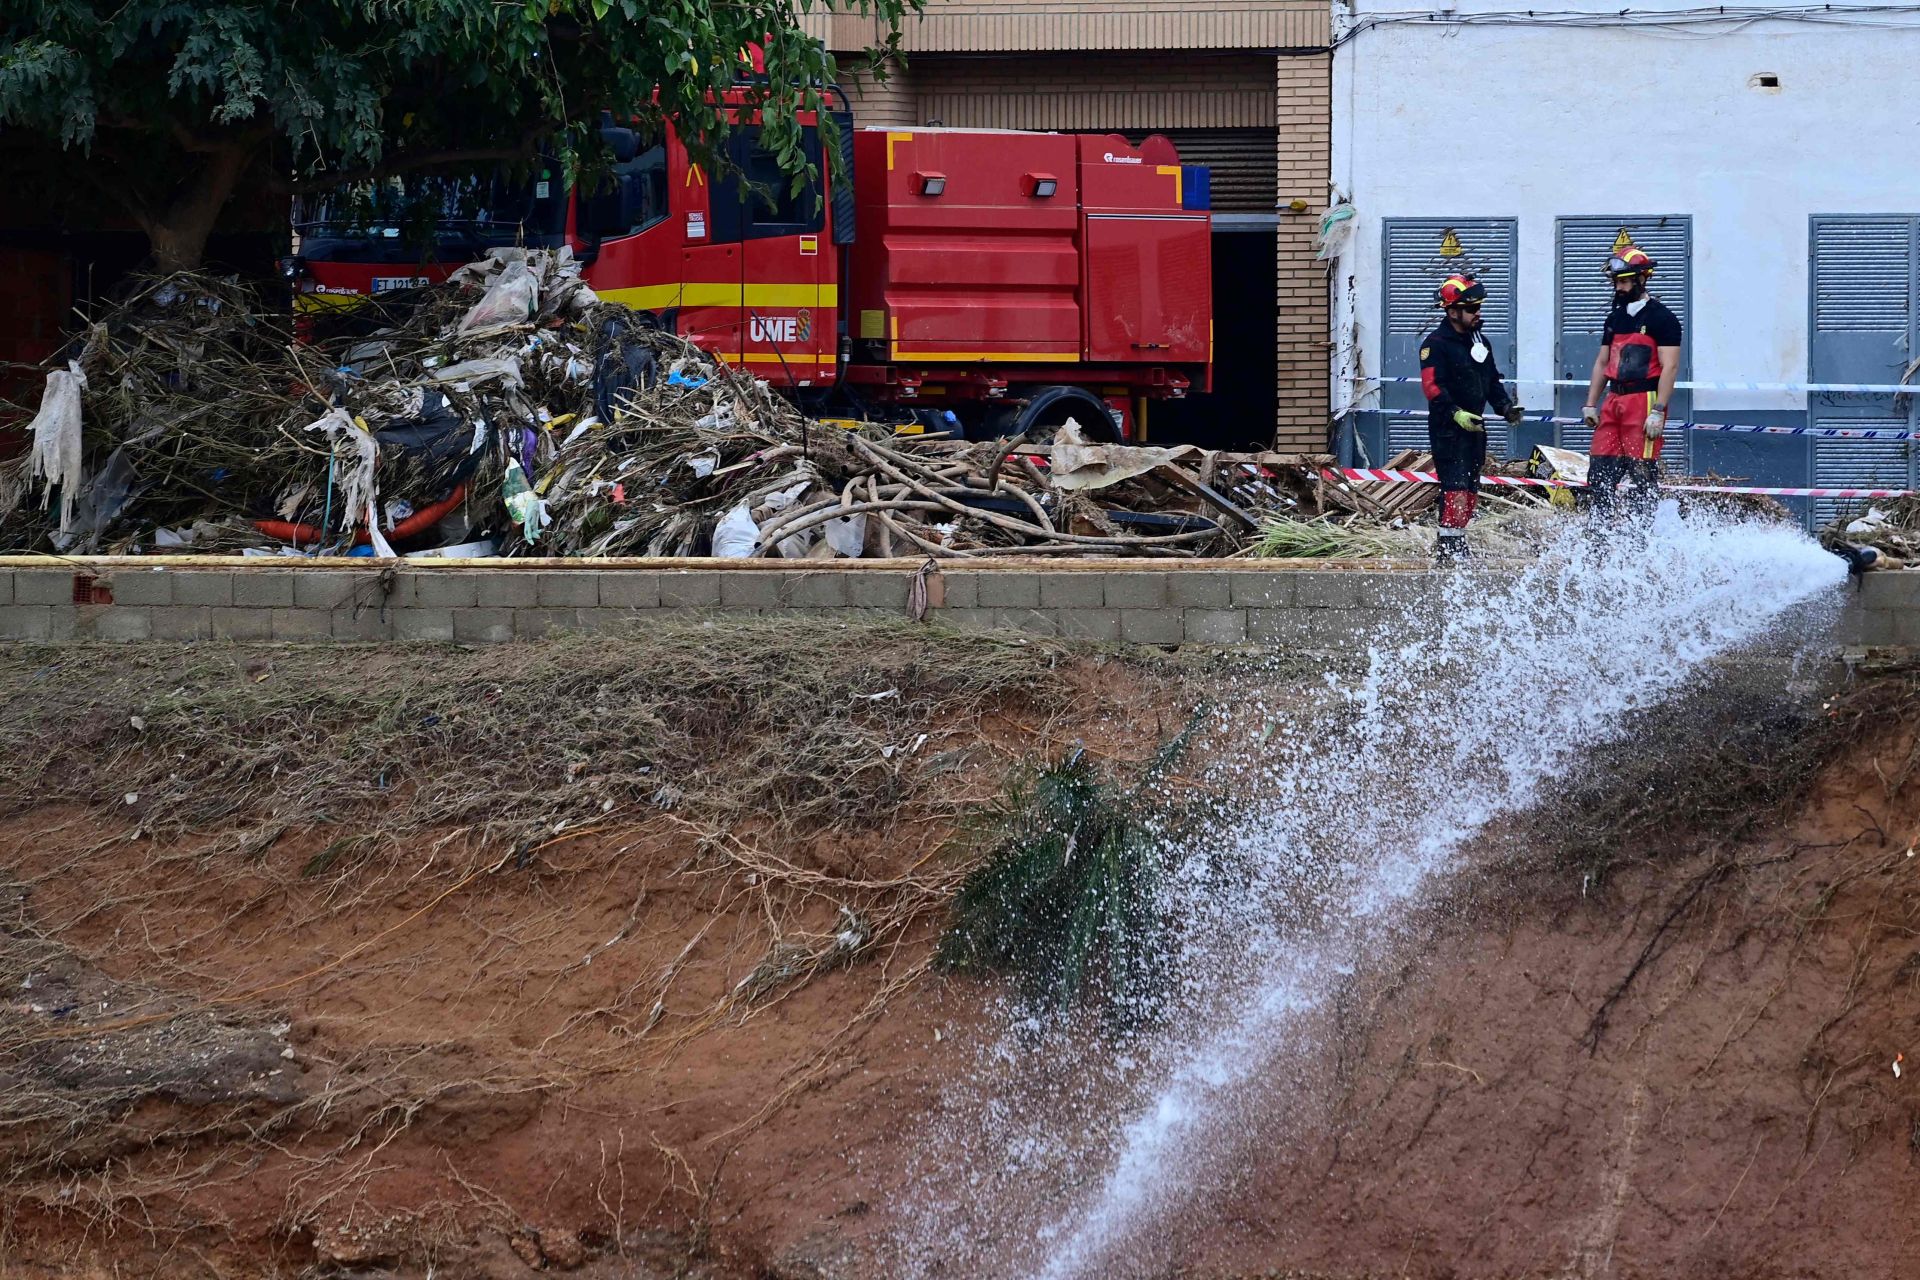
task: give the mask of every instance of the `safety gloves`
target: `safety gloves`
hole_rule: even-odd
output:
[[[1504,420],[1511,426],[1518,426],[1524,419],[1524,408],[1516,403],[1509,406],[1503,413]]]
[[[1484,430],[1482,417],[1462,409],[1456,409],[1452,416],[1454,423],[1462,430],[1478,433]]]
[[[1655,405],[1650,409],[1644,425],[1645,434],[1649,440],[1654,440],[1662,437],[1666,423],[1667,412],[1665,406]]]
[[[1582,420],[1584,425],[1589,428],[1597,429],[1599,422],[1599,407],[1589,404],[1582,407]]]

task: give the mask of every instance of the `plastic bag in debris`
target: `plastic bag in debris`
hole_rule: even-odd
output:
[[[466,479],[478,463],[473,444],[474,431],[440,391],[416,388],[407,403],[373,433],[379,446],[398,451],[422,464],[438,485],[445,486]]]
[[[55,550],[65,552],[92,547],[134,495],[138,479],[125,446],[115,449],[86,488],[75,508],[70,527],[57,532],[52,539]]]
[[[593,369],[594,408],[596,415],[605,422],[616,423],[627,391],[645,389],[657,378],[657,358],[654,351],[636,338],[636,327],[631,320],[610,319],[601,327],[602,349]]]
[[[780,512],[791,508],[814,483],[810,477],[785,489],[766,495],[762,500],[761,504],[766,512]],[[783,558],[792,559],[805,558],[818,538],[818,525],[779,540],[777,549]]]
[[[545,504],[534,492],[518,459],[510,458],[507,463],[503,486],[504,502],[509,515],[521,525],[524,538],[530,545],[536,542],[546,522]]]
[[[384,536],[379,526],[374,504],[370,500],[366,514],[366,523],[372,556],[389,559],[397,558],[397,553]]]
[[[751,558],[758,548],[759,530],[746,505],[742,503],[729,510],[716,525],[712,539],[714,556],[724,558]]]
[[[343,409],[335,408],[308,426],[305,430],[321,432],[328,438],[336,463],[334,480],[345,511],[372,513],[376,502],[375,468],[378,456],[378,447],[374,437]],[[370,517],[369,524],[376,538],[379,532]]]
[[[537,314],[539,306],[539,281],[526,261],[507,262],[481,299],[470,309],[457,327],[463,336],[525,323]]]
[[[1849,522],[1843,531],[1849,534],[1865,534],[1875,532],[1888,523],[1889,517],[1887,513],[1879,508],[1870,506],[1866,514]]]
[[[835,517],[825,522],[824,529],[826,542],[835,554],[849,558],[861,557],[865,543],[867,523],[867,513],[858,513],[850,516]]]
[[[524,386],[520,363],[517,358],[508,356],[468,360],[429,371],[429,376],[437,383],[458,389],[498,379],[509,389],[518,390]]]
[[[697,453],[683,453],[676,458],[674,465],[685,465],[695,477],[704,478],[712,475],[721,461],[721,456],[717,448],[710,447]]]
[[[47,497],[50,501],[52,488],[58,487],[60,495],[60,527],[63,532],[71,531],[80,495],[82,479],[82,394],[88,383],[77,362],[70,362],[68,369],[49,372],[41,405],[29,428],[32,436],[30,475],[44,479],[49,489]]]

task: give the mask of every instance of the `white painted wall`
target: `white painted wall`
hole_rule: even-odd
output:
[[[1807,374],[1808,217],[1815,213],[1920,213],[1920,28],[1820,27],[1774,19],[1732,33],[1468,25],[1382,25],[1353,36],[1334,56],[1331,178],[1336,196],[1353,201],[1358,213],[1335,280],[1335,409],[1371,404],[1350,382],[1356,345],[1362,371],[1380,373],[1381,219],[1399,216],[1519,218],[1518,377],[1543,380],[1553,376],[1555,218],[1568,215],[1691,214],[1693,219],[1692,372],[1701,381],[1804,382]],[[1800,395],[1701,391],[1695,409],[1804,409]],[[1352,12],[1335,3],[1337,28],[1398,8],[1354,0]],[[1458,0],[1459,13],[1516,13],[1513,4]],[[1591,0],[1555,0],[1555,12],[1620,10]],[[1550,407],[1548,388],[1522,383],[1520,396],[1530,407]],[[1749,78],[1764,71],[1780,75],[1777,93],[1748,88]],[[1693,7],[1669,1],[1634,5],[1635,13]]]

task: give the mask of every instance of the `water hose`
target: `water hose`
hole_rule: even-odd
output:
[[[391,541],[405,540],[424,533],[458,506],[466,495],[466,484],[462,481],[444,499],[420,509],[392,526],[384,535]],[[276,520],[255,520],[251,523],[260,532],[270,537],[297,544],[303,542],[317,544],[324,538],[324,531],[309,524]],[[368,545],[371,536],[363,525],[356,530],[353,545]]]

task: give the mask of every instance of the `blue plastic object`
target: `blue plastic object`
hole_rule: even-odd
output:
[[[1182,165],[1182,207],[1187,210],[1211,210],[1211,176],[1209,167],[1201,165]]]

